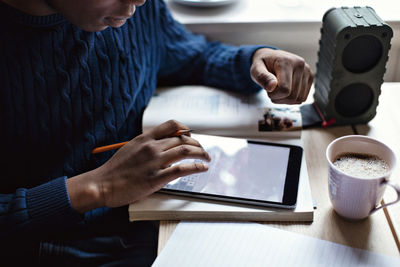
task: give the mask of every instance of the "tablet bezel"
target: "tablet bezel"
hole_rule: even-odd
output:
[[[277,202],[254,199],[244,198],[222,195],[211,194],[200,192],[196,192],[172,189],[167,188],[163,188],[158,192],[176,195],[203,199],[214,200],[233,203],[252,205],[266,207],[290,209],[294,209],[296,206],[299,184],[303,153],[303,148],[299,146],[286,144],[267,142],[261,141],[245,140],[251,144],[284,147],[289,148],[289,155],[286,175],[284,188],[282,202]]]

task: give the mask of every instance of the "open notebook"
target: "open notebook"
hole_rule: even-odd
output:
[[[171,119],[178,120],[197,132],[195,133],[236,137],[269,138],[301,138],[302,118],[299,105],[291,105],[273,104],[264,90],[254,94],[247,95],[237,94],[219,89],[203,86],[179,86],[177,87],[171,87],[159,88],[151,100],[144,112],[143,119],[143,130],[145,131]]]
[[[175,267],[188,266],[194,267],[201,266],[250,266],[254,267],[263,266],[283,266],[287,267],[302,266],[312,267],[317,266],[330,266],[334,267],[351,266],[376,266],[385,267],[400,266],[400,258],[387,256],[315,238],[255,223],[229,223],[209,222],[205,223],[197,222],[180,222],[154,263],[153,267],[161,266],[166,267],[171,266]]]

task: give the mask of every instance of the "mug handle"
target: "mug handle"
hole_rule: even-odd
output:
[[[396,203],[400,201],[400,187],[398,185],[394,184],[389,181],[384,181],[381,185],[381,186],[385,186],[386,185],[390,186],[396,191],[397,195],[397,199],[389,203],[382,205],[371,210],[370,214],[371,214],[383,208]]]

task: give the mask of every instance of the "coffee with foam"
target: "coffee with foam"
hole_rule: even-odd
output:
[[[343,172],[349,175],[359,178],[375,178],[385,176],[389,172],[390,168],[389,164],[385,161],[377,156],[368,154],[352,153],[345,153],[340,155],[334,160],[333,165]]]

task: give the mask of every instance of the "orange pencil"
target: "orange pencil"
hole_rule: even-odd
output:
[[[94,154],[100,153],[111,150],[117,149],[123,146],[129,142],[130,141],[127,141],[119,143],[98,147],[94,149],[93,149],[91,153]],[[172,137],[177,137],[182,135],[186,133],[192,132],[192,130],[179,130],[173,134]]]
[[[183,135],[183,134],[193,132],[193,130],[188,129],[186,130],[179,130],[175,132],[172,136],[173,137],[177,137]]]

